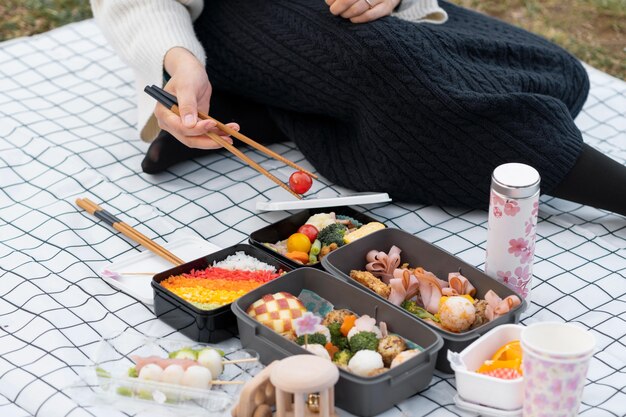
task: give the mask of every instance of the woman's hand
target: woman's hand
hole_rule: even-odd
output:
[[[372,21],[391,14],[393,10],[397,7],[401,0],[326,0],[326,4],[330,6],[330,10],[333,15],[338,15],[349,20],[354,23],[363,23]]]
[[[212,89],[204,65],[190,52],[184,48],[176,47],[168,51],[164,60],[165,69],[172,76],[163,89],[177,96],[180,117],[159,103],[154,111],[160,128],[169,132],[185,145],[192,148],[207,149],[214,149],[221,146],[204,134],[211,131],[217,133],[230,144],[233,140],[216,127],[216,123],[211,120],[198,120],[197,115],[198,110],[208,112]],[[229,122],[228,126],[239,131],[239,125]]]

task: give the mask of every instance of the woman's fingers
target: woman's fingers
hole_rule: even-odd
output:
[[[216,126],[216,123],[212,120],[200,120],[190,128],[184,124],[182,118],[163,106],[159,104],[155,111],[155,115],[159,123],[160,128],[168,131],[173,134],[177,134],[183,136],[194,136],[201,135],[205,133]]]
[[[364,2],[364,0],[336,0],[331,4],[330,5],[330,12],[334,15],[340,15],[345,12],[354,4],[358,2]]]
[[[196,124],[197,120],[198,105],[196,95],[196,90],[191,85],[184,83],[179,83],[176,89],[176,93],[180,117],[184,126],[187,128],[193,128]]]
[[[199,136],[185,136],[180,138],[175,135],[174,136],[188,147],[202,149],[218,149],[223,147],[215,141],[209,137],[205,135]],[[232,138],[217,128],[215,128],[210,131],[219,135],[221,139],[230,144],[234,143],[233,142]],[[235,123],[229,123],[228,126],[237,131],[239,131],[239,126]]]
[[[200,120],[193,129],[187,129],[182,127],[180,119],[177,115],[163,107],[163,110],[170,113],[170,115],[158,119],[161,128],[168,131],[177,139],[182,143],[189,147],[201,149],[217,149],[222,146],[205,134],[212,132],[218,134],[225,141],[232,144],[232,138],[224,132],[216,127],[215,122],[211,120]],[[229,123],[226,125],[234,130],[239,131],[240,127],[237,123]],[[209,127],[205,129],[203,127],[205,122],[209,122]],[[190,135],[183,132],[192,132]]]
[[[374,7],[357,16],[350,18],[351,23],[364,23],[372,21],[388,15],[391,13],[392,9],[387,3],[388,2],[384,2],[374,6]]]
[[[348,19],[358,16],[364,13],[370,9],[369,4],[364,0],[359,0],[349,7],[346,11],[341,14],[341,17]],[[370,3],[374,4],[378,0],[370,0]]]

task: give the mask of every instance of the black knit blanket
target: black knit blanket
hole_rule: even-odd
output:
[[[285,137],[293,141],[320,173],[337,184],[360,191],[386,191],[397,200],[442,205],[486,207],[491,173],[496,166],[508,162],[522,162],[536,167],[542,176],[542,192],[550,193],[574,165],[582,146],[581,134],[572,120],[581,109],[589,90],[586,72],[573,56],[544,39],[495,19],[440,1],[450,16],[444,25],[419,24],[388,17],[366,24],[353,24],[343,18],[332,16],[323,0],[214,0],[205,2],[205,9],[195,28],[207,52],[207,72],[215,90],[238,96],[243,105],[257,103]]]

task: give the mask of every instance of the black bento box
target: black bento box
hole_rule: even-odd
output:
[[[153,289],[154,297],[154,309],[157,317],[193,340],[206,343],[215,343],[229,338],[237,334],[237,323],[229,304],[225,305],[213,310],[202,310],[160,285],[161,282],[171,276],[189,272],[193,269],[204,269],[216,262],[223,260],[227,257],[241,251],[261,261],[273,266],[278,270],[291,271],[292,267],[272,256],[266,252],[247,244],[238,244],[162,272],[154,276],[151,284]]]
[[[405,314],[409,315],[416,321],[425,322],[400,307],[394,305],[358,282],[349,277],[351,270],[365,270],[366,254],[373,249],[387,252],[394,245],[401,249],[401,263],[407,263],[412,267],[420,266],[443,279],[448,277],[448,273],[460,271],[472,284],[476,288],[478,297],[482,298],[489,289],[493,290],[502,298],[512,295],[519,295],[507,286],[493,279],[480,270],[448,252],[407,232],[397,229],[389,228],[375,232],[332,252],[322,260],[327,271],[341,279],[370,292],[373,296]],[[437,369],[443,372],[453,373],[446,356],[448,350],[459,352],[479,337],[500,324],[518,323],[522,312],[526,309],[527,304],[521,296],[522,304],[508,313],[475,329],[459,333],[450,332],[429,324],[427,325],[438,333],[444,339],[444,344],[437,357]]]
[[[286,239],[292,234],[296,232],[312,215],[322,213],[329,213],[333,212],[337,215],[344,215],[349,216],[364,224],[372,222],[382,222],[379,220],[362,213],[349,206],[343,206],[339,207],[328,207],[303,210],[277,222],[269,225],[254,232],[250,236],[249,241],[251,244],[271,253],[284,262],[292,266],[292,268],[310,267],[322,269],[322,263],[318,262],[314,264],[307,265],[299,264],[276,252],[264,245],[265,242],[274,243]]]
[[[237,317],[240,337],[243,347],[258,351],[262,363],[266,364],[293,355],[309,353],[303,348],[263,325],[247,314],[249,306],[265,295],[283,291],[288,292],[297,297],[303,289],[312,291],[333,304],[335,309],[348,309],[361,316],[366,314],[376,319],[377,323],[384,320],[391,333],[395,333],[423,347],[422,352],[404,363],[386,372],[374,377],[361,377],[340,368],[340,378],[335,388],[336,405],[350,413],[367,417],[377,415],[428,386],[432,378],[437,352],[443,344],[441,337],[423,323],[418,323],[409,316],[401,313],[389,304],[382,302],[367,291],[349,284],[325,272],[312,268],[300,268],[274,280],[246,294],[232,304],[232,309]]]

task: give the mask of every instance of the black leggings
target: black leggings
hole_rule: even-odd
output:
[[[214,0],[207,3],[194,28],[207,52],[207,71],[215,91],[210,112],[223,121],[237,120],[248,135],[264,142],[292,140],[322,175],[340,185],[360,191],[386,191],[397,200],[442,205],[486,207],[491,171],[502,162],[524,162],[540,170],[543,192],[570,197],[578,187],[558,187],[567,178],[579,182],[581,175],[568,175],[579,160],[583,147],[581,135],[573,121],[586,99],[589,83],[584,70],[576,59],[548,41],[499,21],[441,1],[451,18],[443,25],[417,24],[390,17],[360,26],[330,14],[324,2],[316,0]]]

